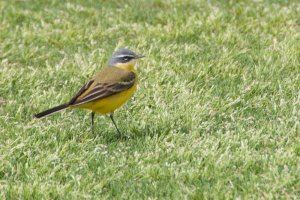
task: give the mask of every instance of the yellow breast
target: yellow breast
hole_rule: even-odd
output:
[[[127,90],[111,96],[105,98],[94,102],[91,102],[89,108],[94,112],[102,114],[105,114],[113,112],[115,110],[125,103],[133,94],[136,89],[137,83],[137,81],[132,87]]]

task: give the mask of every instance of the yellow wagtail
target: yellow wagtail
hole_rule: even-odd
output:
[[[138,80],[136,71],[134,68],[137,59],[144,57],[143,55],[138,55],[128,49],[122,48],[113,53],[108,63],[108,66],[94,76],[94,78],[81,88],[77,93],[68,103],[57,106],[42,112],[35,115],[36,118],[41,118],[62,110],[69,108],[81,108],[88,109],[92,111],[91,115],[92,131],[93,131],[95,113],[104,114],[109,114],[110,117],[119,134],[121,134],[117,126],[113,117],[113,112],[127,101],[131,97],[135,90],[137,85]]]

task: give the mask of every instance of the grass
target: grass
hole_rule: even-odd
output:
[[[75,0],[62,2],[57,0],[0,1],[0,199],[249,199],[298,199],[300,194],[300,5],[298,1],[273,0],[259,1],[179,1],[116,1]],[[103,67],[111,53],[118,47],[128,47],[136,52],[146,54],[147,58],[139,62],[140,85],[133,99],[114,114],[120,129],[131,139],[121,140],[116,137],[116,131],[107,117],[96,116],[96,134],[92,134],[90,128],[90,113],[83,110],[66,111],[41,120],[35,120],[31,117],[38,112],[69,100],[74,93],[97,71]]]

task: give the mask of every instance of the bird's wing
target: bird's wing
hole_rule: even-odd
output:
[[[87,103],[107,97],[121,92],[126,90],[130,88],[135,84],[136,78],[135,73],[128,70],[125,70],[117,68],[109,67],[108,70],[104,70],[95,76],[94,82],[89,87],[89,88],[79,95],[74,102],[72,102],[71,106],[76,106]]]
[[[88,90],[88,89],[92,84],[94,81],[95,80],[90,80],[88,83],[83,86],[69,102],[68,104],[71,105],[76,101],[78,97],[84,93],[84,92]]]

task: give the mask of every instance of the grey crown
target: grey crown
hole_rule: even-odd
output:
[[[117,64],[118,63],[126,63],[135,58],[136,58],[140,57],[132,51],[128,49],[125,48],[121,48],[119,49],[113,53],[108,63],[108,66],[113,66]]]

